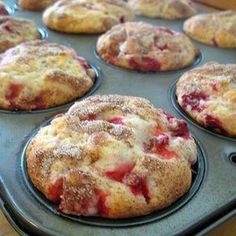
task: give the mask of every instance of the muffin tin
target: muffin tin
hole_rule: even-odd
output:
[[[171,72],[141,73],[112,66],[95,56],[94,51],[98,35],[84,35],[62,34],[47,29],[49,41],[63,44],[74,48],[80,56],[85,57],[91,64],[101,69],[100,76],[101,85],[96,87],[94,94],[116,94],[138,96],[147,98],[157,107],[162,108],[180,118],[186,119],[189,127],[198,144],[198,152],[199,160],[195,169],[196,173],[191,189],[173,205],[166,209],[143,217],[121,220],[109,220],[92,217],[72,217],[63,215],[57,211],[56,207],[47,201],[30,183],[25,168],[24,150],[28,142],[42,124],[47,124],[48,120],[58,113],[65,112],[69,104],[53,109],[31,112],[0,112],[0,148],[1,152],[0,163],[0,199],[0,204],[3,211],[15,229],[22,235],[95,235],[99,236],[114,235],[168,235],[205,233],[225,220],[236,214],[236,186],[235,182],[236,176],[236,150],[235,139],[223,137],[212,132],[207,132],[191,122],[185,114],[176,109],[176,102],[174,94],[175,83],[184,72],[196,66],[196,62],[189,67]],[[198,61],[199,65],[211,60],[216,60],[221,63],[236,63],[236,50],[230,49],[220,49],[194,42],[201,51],[201,57]],[[182,31],[182,21],[169,21],[136,17],[136,20],[141,20],[158,25],[167,26],[178,31]],[[30,12],[17,9],[13,15],[35,20],[39,27],[44,27],[41,18],[41,12]],[[15,5],[15,0],[5,1],[11,7]],[[206,11],[212,11],[213,9],[201,7]]]

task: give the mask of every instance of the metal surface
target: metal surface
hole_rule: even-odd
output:
[[[138,226],[117,228],[113,227],[102,227],[88,225],[71,220],[56,214],[39,201],[35,197],[25,183],[21,168],[21,154],[25,144],[34,130],[44,121],[58,113],[64,112],[67,108],[62,106],[59,109],[34,113],[0,113],[0,195],[6,207],[6,212],[11,212],[9,218],[13,218],[22,231],[36,235],[87,235],[91,236],[146,235],[171,235],[197,232],[213,222],[221,222],[222,215],[229,214],[236,206],[236,166],[229,160],[229,156],[236,152],[236,146],[234,141],[210,134],[187,120],[190,130],[201,143],[206,154],[207,162],[207,167],[203,181],[199,189],[189,202],[173,213],[151,223],[143,224]],[[172,84],[187,70],[197,65],[194,64],[190,67],[172,72],[152,73],[140,73],[111,66],[95,56],[94,51],[98,35],[82,35],[62,34],[48,30],[48,41],[56,42],[73,47],[79,55],[84,57],[91,63],[101,68],[103,80],[100,87],[96,90],[95,94],[119,94],[145,97],[151,101],[154,105],[172,113],[178,117],[183,117],[174,107],[171,101],[169,92]],[[222,63],[236,63],[236,50],[216,48],[194,42],[200,48],[202,55],[201,64],[211,60],[215,60]],[[158,25],[168,26],[176,31],[182,31],[182,21],[169,21],[143,18],[139,17],[135,20],[143,20]],[[30,12],[17,9],[13,15],[36,20],[39,27],[43,27],[40,12]],[[4,1],[13,7],[14,0]]]

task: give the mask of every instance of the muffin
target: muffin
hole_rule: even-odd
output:
[[[185,121],[179,120],[159,109],[155,108],[148,100],[136,97],[113,95],[90,97],[72,106],[67,113],[53,119],[49,125],[40,129],[30,142],[27,148],[26,157],[28,175],[36,188],[44,194],[47,199],[58,205],[58,210],[66,214],[89,216],[96,216],[108,218],[126,218],[144,215],[169,206],[186,193],[191,185],[192,178],[191,167],[197,160],[196,145],[188,130]]]
[[[99,33],[104,32],[111,28],[115,24],[122,23],[133,18],[133,14],[131,10],[125,2],[118,0],[73,0],[69,1],[65,0],[60,0],[46,10],[43,15],[43,21],[46,26],[51,29],[62,32],[71,33]]]
[[[187,35],[200,42],[214,46],[218,47],[229,48],[236,48],[236,11],[228,11],[216,12],[212,13],[193,16],[184,23],[184,30]]]
[[[38,39],[40,38],[40,34],[38,30],[37,25],[31,20],[9,16],[0,16],[0,53],[1,53],[12,47],[13,47],[21,43],[26,41]]]
[[[154,18],[159,18],[172,20],[176,19],[180,19],[189,17],[196,13],[196,11],[191,2],[192,1],[186,0],[128,0],[129,5],[131,6],[135,13],[135,14],[149,17]]]
[[[194,120],[204,127],[218,133],[229,136],[236,137],[236,64],[220,64],[216,62],[210,62],[202,66],[189,71],[184,74],[177,83],[176,90],[177,99],[179,104],[185,112],[191,116]]]
[[[111,64],[134,70],[143,71],[166,71],[179,69],[187,66],[193,63],[199,52],[198,50],[184,34],[177,32],[165,27],[156,26],[142,22],[129,22],[117,25],[99,37],[96,48],[97,52],[101,58]]]
[[[93,86],[95,74],[93,70],[89,68],[88,64],[83,58],[79,57],[75,51],[62,45],[40,40],[36,40],[23,43],[11,49],[0,55],[0,79],[1,83],[0,92],[0,108],[10,110],[30,110],[48,108],[67,103],[85,94]]]
[[[39,0],[41,1],[37,0],[18,0],[18,5],[23,9],[34,11],[39,11],[44,9],[50,5],[57,0]]]

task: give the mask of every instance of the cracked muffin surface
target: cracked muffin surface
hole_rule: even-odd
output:
[[[18,3],[21,8],[27,10],[35,11],[39,11],[44,9],[54,3],[57,0],[18,0]]]
[[[183,68],[193,63],[196,58],[199,54],[199,51],[185,35],[165,27],[157,26],[142,22],[129,22],[117,25],[99,37],[96,48],[97,52],[100,56],[103,59],[111,64],[130,69],[142,71],[165,71]]]
[[[176,87],[176,93],[178,102],[183,109],[188,114],[201,125],[216,132],[229,136],[236,137],[236,64],[220,64],[216,62],[210,62],[200,67],[186,72],[179,80]]]
[[[190,18],[184,22],[184,30],[187,35],[200,42],[211,45],[216,47],[231,48],[236,48],[236,11],[229,10],[231,11],[224,11],[213,13],[198,15],[194,16]]]
[[[98,33],[105,32],[113,26],[120,23],[133,19],[133,14],[127,3],[119,0],[73,0],[69,1],[65,0],[60,0],[51,6],[44,12],[43,17],[43,21],[45,25],[51,29],[62,32],[71,33]]]
[[[136,14],[139,15],[155,18],[160,18],[173,20],[176,19],[180,19],[189,17],[195,14],[196,12],[195,8],[193,6],[192,2],[188,0],[128,0],[129,5],[130,5]]]
[[[191,185],[192,178],[191,167],[197,160],[196,145],[188,130],[187,125],[184,120],[179,120],[160,109],[156,109],[148,100],[142,98],[116,95],[104,95],[102,96],[92,96],[74,104],[67,113],[54,118],[48,126],[41,128],[31,141],[27,149],[26,157],[28,173],[33,184],[51,201],[59,205],[59,210],[67,214],[90,216],[97,216],[109,218],[125,218],[145,215],[157,210],[162,209],[170,205],[187,192]]]
[[[69,102],[83,95],[93,86],[95,75],[94,70],[90,68],[85,60],[77,55],[77,53],[72,49],[62,45],[41,40],[35,40],[33,41],[26,42],[8,50],[4,53],[0,55],[0,79],[1,83],[0,92],[0,108],[10,110],[29,110],[42,109],[64,104]]]
[[[12,47],[13,47],[23,42],[31,40],[39,39],[40,37],[40,33],[39,33],[37,25],[31,20],[9,16],[1,16],[0,14],[0,53],[1,53]]]

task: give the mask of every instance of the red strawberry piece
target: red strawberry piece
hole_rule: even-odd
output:
[[[162,158],[167,159],[171,159],[176,157],[176,153],[173,151],[167,149],[166,147],[157,145],[156,147],[155,145],[155,152],[157,152]]]
[[[226,134],[227,134],[227,131],[223,128],[222,123],[218,118],[214,117],[211,115],[207,114],[205,117],[205,122],[204,126],[208,129],[213,130],[219,133]]]
[[[106,204],[107,199],[109,195],[109,194],[97,189],[96,191],[95,189],[95,193],[97,198],[97,209],[98,215],[104,216],[108,215],[109,209]]]
[[[157,48],[161,50],[161,51],[166,50],[168,49],[168,45],[166,44],[162,45],[163,46],[159,45],[156,45]]]
[[[97,118],[96,114],[89,114],[85,119],[85,120],[92,121],[97,119]]]
[[[205,101],[207,100],[209,96],[202,92],[193,92],[189,94],[184,94],[182,97],[182,104],[185,109],[189,106],[191,107],[191,110],[195,110],[199,112],[206,108],[205,107],[204,105],[200,104],[201,101]]]
[[[4,5],[0,5],[0,15],[9,15],[9,14]]]
[[[130,188],[132,192],[135,196],[141,195],[144,196],[145,200],[148,202],[149,202],[151,197],[148,187],[147,181],[145,177],[140,176],[136,176],[136,177],[133,182],[133,183],[129,185]]]
[[[61,177],[62,178],[58,178],[55,182],[51,183],[48,187],[48,199],[56,203],[59,203],[61,200],[61,196],[63,193],[63,178]]]
[[[36,97],[31,103],[33,107],[34,105],[34,109],[41,109],[45,108],[45,102],[43,98],[43,96],[40,96]]]
[[[217,43],[215,38],[212,38],[212,45],[216,47],[218,47],[218,43]]]
[[[108,120],[106,120],[110,123],[124,125],[123,118],[121,117],[116,117],[112,118]]]
[[[90,74],[88,72],[89,66],[85,59],[81,57],[77,57],[77,59],[82,67],[84,68],[87,74]]]
[[[23,88],[23,85],[19,84],[12,83],[11,85],[10,83],[9,89],[6,95],[5,96],[6,99],[9,100],[13,100],[17,97],[18,97]]]
[[[169,121],[174,118],[175,118],[173,115],[167,112],[163,111],[163,113],[166,117],[168,121]]]
[[[118,54],[116,52],[112,55],[107,54],[103,55],[104,59],[105,60],[112,64],[115,64],[117,59]]]
[[[135,165],[133,162],[126,162],[121,164],[120,164],[114,168],[112,168],[112,169],[105,172],[105,175],[109,178],[116,181],[121,182],[122,182],[123,178],[131,172]]]
[[[210,84],[211,88],[212,86],[213,91],[218,91],[217,84],[215,83]]]
[[[150,144],[148,145],[147,146],[146,151],[151,151],[152,153],[156,153],[160,155],[162,158],[167,159],[176,158],[177,156],[175,152],[170,150],[168,150],[169,140],[169,138],[163,131],[157,130],[154,133],[155,137],[154,137],[150,140]]]
[[[124,16],[121,16],[119,20],[121,22],[119,23],[124,23],[125,21],[125,20]]]
[[[187,123],[183,120],[175,120],[177,121],[177,125],[176,129],[171,132],[171,135],[174,137],[182,137],[186,139],[189,139],[190,137],[189,131],[187,125]]]
[[[132,57],[129,62],[130,66],[134,69],[144,71],[159,71],[161,67],[161,64],[156,60],[152,58],[148,57],[143,57],[139,59]]]

